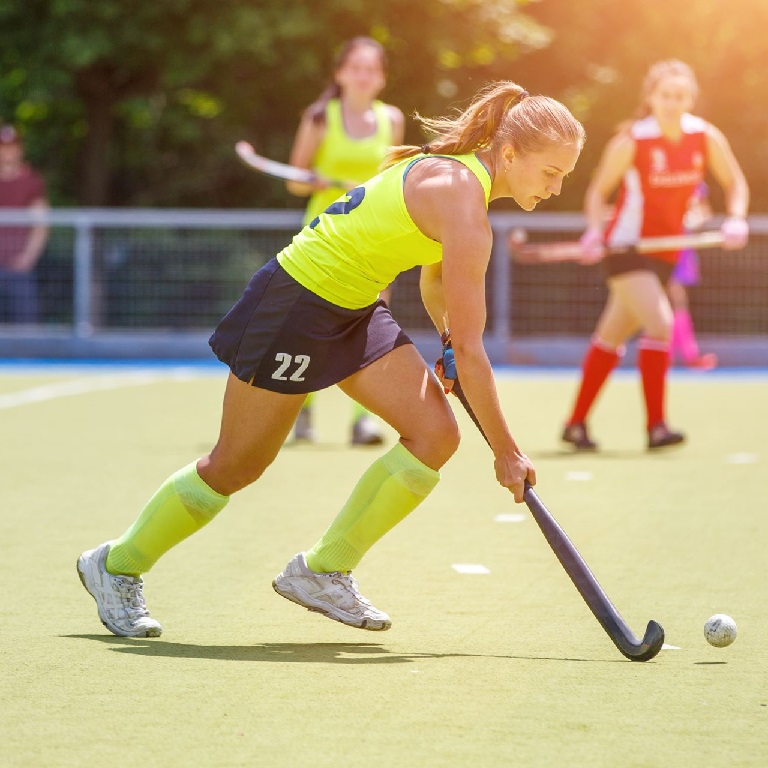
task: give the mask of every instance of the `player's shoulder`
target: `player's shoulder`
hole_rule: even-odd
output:
[[[631,129],[631,126],[623,126],[608,140],[603,153],[603,163],[624,162],[630,162],[634,156],[636,145],[636,138]]]
[[[681,116],[681,127],[684,134],[708,133],[711,126],[705,119],[693,114],[686,113]]]
[[[383,106],[391,122],[396,126],[401,126],[405,124],[405,117],[403,112],[397,107],[391,104],[384,103]]]
[[[634,141],[640,141],[657,139],[662,136],[661,128],[656,118],[652,114],[636,120],[632,123],[629,129],[629,133]]]
[[[411,183],[411,189],[415,194],[433,197],[438,200],[443,211],[447,211],[456,205],[461,206],[484,203],[484,190],[478,177],[471,168],[454,157],[443,155],[429,155],[415,160],[409,169],[408,174]]]
[[[652,115],[647,116],[636,120],[631,124],[629,132],[635,141],[643,141],[660,139],[663,135],[661,127],[657,119]],[[688,135],[700,133],[706,133],[709,125],[707,121],[696,115],[689,113],[684,113],[680,119],[680,127],[684,135]]]
[[[478,183],[477,175],[473,169],[458,156],[444,155],[430,155],[419,160],[417,166],[422,166],[424,175],[446,185],[459,184],[469,184],[473,185]]]

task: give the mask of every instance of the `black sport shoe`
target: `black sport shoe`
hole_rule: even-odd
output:
[[[661,448],[680,444],[685,441],[685,436],[683,433],[671,431],[664,422],[659,422],[651,427],[648,432],[648,449],[653,450]]]
[[[593,451],[598,449],[598,445],[593,441],[589,437],[585,423],[573,423],[565,426],[561,439],[565,442],[570,444],[578,451]]]

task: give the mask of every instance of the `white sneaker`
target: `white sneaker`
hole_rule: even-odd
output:
[[[161,625],[148,614],[143,594],[143,579],[126,575],[112,575],[106,569],[106,559],[112,542],[107,542],[92,550],[84,552],[77,561],[78,574],[83,585],[96,601],[99,617],[106,628],[116,635],[130,637],[159,637],[163,631]]]
[[[351,445],[381,445],[384,441],[384,437],[379,426],[373,418],[367,414],[362,414],[354,423],[352,428]]]
[[[354,627],[375,631],[388,630],[391,625],[390,617],[385,613],[377,609],[363,596],[359,593],[357,581],[348,573],[335,572],[329,573],[319,573],[311,571],[308,567],[304,553],[298,553],[273,582],[273,587],[278,594],[312,611],[320,613],[329,618]]]

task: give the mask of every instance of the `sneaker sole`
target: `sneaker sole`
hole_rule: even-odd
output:
[[[370,439],[368,440],[354,440],[350,441],[350,445],[354,446],[369,447],[380,446],[384,444],[384,439]]]
[[[316,603],[312,604],[309,596],[303,593],[305,600],[300,599],[298,595],[292,591],[282,589],[278,584],[277,579],[272,582],[273,588],[277,594],[294,603],[312,612],[319,613],[328,618],[351,627],[372,631],[387,631],[391,626],[391,621],[380,622],[369,619],[360,619],[349,614],[343,614],[349,618],[342,618],[342,615],[331,613],[325,604]]]
[[[657,451],[662,451],[667,448],[671,448],[683,445],[686,439],[682,439],[669,442],[665,442],[653,445],[649,444],[648,447],[648,451],[654,452]]]
[[[162,628],[146,630],[138,633],[129,633],[112,624],[102,616],[100,605],[98,600],[87,584],[86,577],[81,568],[82,559],[78,558],[76,565],[78,576],[83,586],[88,593],[95,601],[99,618],[104,627],[116,636],[144,638],[149,637],[159,637],[162,633]]]
[[[564,443],[572,448],[574,451],[587,453],[588,452],[598,452],[598,445],[587,446],[579,445],[567,440],[563,440]]]

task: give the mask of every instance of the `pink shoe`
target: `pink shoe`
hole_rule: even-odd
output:
[[[707,353],[685,361],[685,366],[690,369],[705,371],[712,370],[716,368],[718,364],[718,359],[716,354],[712,353]]]

